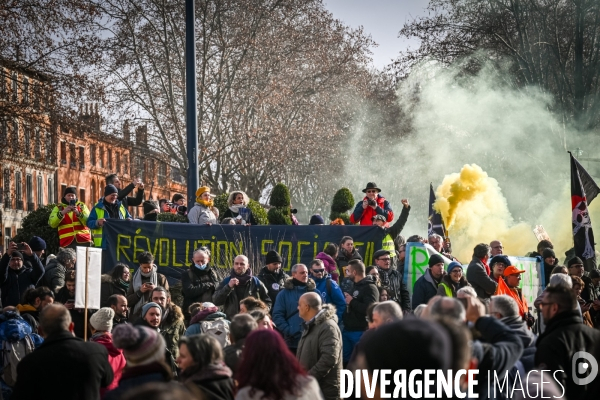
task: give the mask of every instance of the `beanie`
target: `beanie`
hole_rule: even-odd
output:
[[[73,194],[77,195],[76,188],[72,186],[71,187],[67,187],[64,192],[63,197],[67,195],[68,194]]]
[[[153,201],[144,201],[142,205],[143,205],[143,208],[144,214],[147,214],[152,211],[159,208],[157,203]]]
[[[432,254],[429,259],[428,266],[431,267],[435,265],[440,263],[444,263],[444,260],[442,256],[438,254]]]
[[[570,268],[574,265],[583,265],[583,261],[578,257],[572,257],[568,262],[568,268]]]
[[[447,272],[449,273],[454,269],[458,267],[459,268],[463,269],[463,268],[462,264],[456,261],[454,261],[450,263],[447,268]]]
[[[98,331],[111,332],[113,325],[113,320],[115,313],[113,309],[108,307],[104,307],[99,309],[96,313],[94,313],[90,319],[90,323],[93,328]]]
[[[32,251],[38,251],[45,250],[46,248],[46,242],[41,238],[37,236],[34,236],[28,243]]]
[[[493,267],[494,264],[498,263],[502,263],[507,267],[511,265],[510,259],[507,256],[503,255],[497,255],[493,257],[492,257],[490,261],[489,262],[489,266],[492,267]]]
[[[161,310],[161,316],[162,314],[162,308],[157,303],[153,302],[147,302],[142,308],[142,312],[141,317],[143,320],[145,316],[149,309],[155,307]]]
[[[265,264],[269,264],[277,262],[280,263],[282,263],[282,259],[281,257],[276,251],[272,250],[266,254]]]
[[[199,188],[198,188],[196,192],[196,197],[200,197],[204,192],[210,192],[210,188],[207,186],[203,186]]]
[[[106,186],[104,190],[104,197],[108,196],[112,194],[117,194],[118,192],[118,190],[114,185],[110,184]]]
[[[172,202],[175,203],[180,200],[186,198],[181,194],[178,193],[174,194],[172,198]]]
[[[542,255],[543,259],[551,257],[556,258],[554,250],[550,248],[547,248],[543,250]]]
[[[24,260],[23,255],[22,253],[18,251],[14,251],[11,255],[11,258],[21,258],[19,259]]]
[[[309,225],[322,225],[324,224],[324,220],[323,217],[317,214],[316,214],[312,216],[311,216],[310,220]]]
[[[118,324],[112,333],[114,346],[122,350],[127,362],[128,366],[147,365],[153,362],[158,362],[164,360],[166,346],[163,338],[158,331],[152,329],[141,325],[135,326],[131,324]]]

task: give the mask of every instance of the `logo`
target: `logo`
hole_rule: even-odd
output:
[[[579,351],[574,354],[572,360],[572,375],[574,383],[578,385],[586,385],[592,382],[596,377],[598,373],[598,363],[594,356],[584,351]]]
[[[353,293],[353,297],[357,297],[359,293],[359,291],[354,291]]]
[[[273,290],[279,290],[280,287],[278,283],[273,283],[272,286]]]

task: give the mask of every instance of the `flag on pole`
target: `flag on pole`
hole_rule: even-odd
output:
[[[588,209],[588,205],[599,193],[600,189],[593,179],[576,159],[570,153],[571,175],[572,219],[573,235],[575,252],[577,256],[584,260],[594,258],[595,252],[593,231]]]
[[[434,210],[433,205],[436,200],[432,184],[430,184],[430,195],[429,206],[428,229],[428,235],[430,236],[435,233],[441,235],[445,240],[446,234],[446,230],[441,214]]]

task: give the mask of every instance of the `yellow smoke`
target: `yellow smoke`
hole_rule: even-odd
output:
[[[436,192],[436,202],[433,207],[441,213],[452,241],[453,253],[462,263],[468,263],[472,257],[473,249],[477,243],[489,243],[493,240],[500,240],[504,246],[504,253],[510,255],[521,256],[536,249],[537,241],[532,231],[532,227],[525,223],[516,223],[508,209],[507,203],[496,180],[488,176],[478,165],[464,165],[460,172],[446,176]]]

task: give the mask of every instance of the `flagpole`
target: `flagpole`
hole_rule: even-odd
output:
[[[89,258],[89,247],[86,247],[86,257],[85,280],[85,293],[84,316],[84,341],[87,341],[88,325],[88,280]]]

